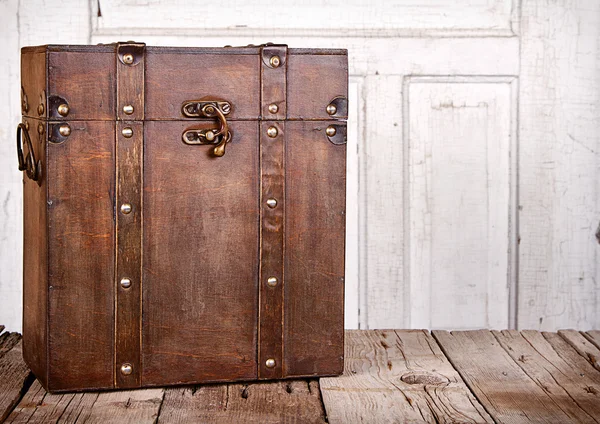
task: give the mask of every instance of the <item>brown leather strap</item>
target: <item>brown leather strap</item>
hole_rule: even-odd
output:
[[[260,126],[261,207],[260,278],[260,286],[258,378],[263,379],[281,378],[284,374],[283,361],[283,314],[284,280],[283,264],[284,251],[285,199],[285,127],[286,109],[287,46],[272,45],[261,48],[261,107],[263,120]]]
[[[140,387],[141,383],[141,364],[140,359],[141,343],[142,243],[142,207],[144,112],[144,87],[145,45],[136,43],[117,44],[116,68],[117,72],[116,121],[116,260],[115,342],[115,387],[120,388]]]

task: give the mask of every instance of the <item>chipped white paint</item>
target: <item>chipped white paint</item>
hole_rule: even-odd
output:
[[[564,0],[543,2],[528,0],[523,2],[523,33],[521,53],[521,88],[519,105],[520,117],[520,219],[521,237],[519,267],[519,298],[518,317],[520,327],[552,331],[558,328],[572,328],[581,329],[600,328],[600,289],[599,258],[600,246],[594,236],[600,217],[600,144],[600,2],[583,0],[576,1]]]
[[[340,47],[349,49],[351,102],[348,147],[346,322],[348,328],[432,327],[437,328],[509,327],[554,329],[569,326],[585,329],[600,326],[598,244],[592,237],[600,219],[598,140],[600,136],[599,5],[583,0],[523,0],[522,8],[517,0],[348,1],[334,0],[229,1],[213,4],[187,0],[62,0],[57,2],[0,0],[0,21],[6,34],[1,49],[0,95],[10,100],[0,104],[2,146],[0,152],[2,219],[0,230],[0,321],[12,329],[20,329],[21,213],[20,175],[16,170],[13,134],[19,113],[18,46],[47,43],[94,43],[133,39],[156,45],[215,46],[281,41],[295,47]],[[418,159],[423,150],[431,154],[422,162]],[[514,249],[520,234],[520,250]]]
[[[22,260],[22,207],[21,176],[17,169],[16,163],[15,129],[20,116],[19,51],[19,36],[17,16],[18,8],[16,1],[2,1],[0,5],[0,27],[4,33],[0,47],[0,100],[0,152],[0,320],[9,329],[19,329],[21,325],[22,304],[21,300]]]
[[[516,0],[453,0],[430,0],[422,3],[411,0],[301,0],[255,0],[251,2],[236,0],[221,1],[216,8],[214,3],[191,0],[100,0],[101,18],[94,21],[94,33],[106,36],[119,36],[123,33],[132,31],[143,36],[171,34],[179,38],[191,36],[213,36],[223,37],[257,35],[261,37],[270,37],[290,30],[305,37],[324,36],[335,38],[342,36],[361,37],[470,36],[514,36],[517,19]]]
[[[448,329],[506,328],[508,324],[508,304],[510,281],[510,254],[516,249],[517,241],[510,230],[515,204],[511,202],[511,193],[516,187],[511,181],[511,143],[516,137],[516,92],[513,88],[515,77],[413,77],[406,79],[404,86],[405,156],[406,183],[405,258],[406,293],[411,298],[405,323],[410,327]]]
[[[8,330],[20,330],[22,323],[22,252],[23,248],[22,235],[22,176],[17,167],[15,136],[16,126],[20,118],[20,46],[53,43],[86,44],[90,39],[90,5],[85,1],[66,0],[49,2],[43,1],[27,1],[5,0],[0,2],[0,27],[3,32],[2,42],[0,46],[0,97],[0,160],[0,236],[0,320]]]

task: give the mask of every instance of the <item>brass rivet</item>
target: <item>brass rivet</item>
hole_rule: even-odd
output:
[[[40,123],[39,125],[38,123],[38,127],[37,129],[39,134],[42,135],[44,132],[44,125]]]
[[[26,130],[29,130],[29,122],[27,121],[25,121],[25,126]]]
[[[269,112],[273,114],[277,113],[279,109],[277,104],[270,104],[268,107]]]
[[[269,62],[273,68],[276,68],[280,66],[281,62],[280,57],[276,55],[275,55],[271,57]]]
[[[269,277],[267,280],[267,284],[272,287],[275,287],[278,283],[278,279],[275,277]]]
[[[44,106],[41,102],[38,106],[37,113],[38,111],[38,115],[43,115],[44,113]]]
[[[121,279],[120,284],[122,288],[127,289],[131,287],[131,279],[125,277]]]
[[[121,366],[121,373],[126,376],[132,374],[133,370],[132,364],[126,363]]]
[[[267,129],[267,134],[270,138],[274,138],[277,137],[278,133],[278,131],[276,127],[272,126]]]
[[[276,363],[275,359],[270,358],[266,360],[265,364],[267,368],[274,368],[276,364]]]
[[[326,132],[327,136],[331,137],[335,136],[336,132],[336,128],[333,126],[328,126],[326,130]]]
[[[127,203],[125,203],[121,205],[120,209],[123,214],[129,214],[132,210],[132,208],[131,204]]]
[[[271,198],[267,200],[266,203],[269,208],[275,208],[277,205],[277,200],[273,198]]]
[[[123,107],[123,112],[128,115],[129,115],[133,114],[134,110],[134,107],[131,105],[126,105],[124,106]]]
[[[132,54],[128,53],[123,55],[123,61],[124,63],[129,65],[133,63],[134,62],[134,58]]]
[[[65,124],[64,124],[59,127],[59,132],[62,136],[67,137],[71,134],[71,129],[69,125]]]
[[[130,138],[133,136],[133,132],[132,128],[128,127],[122,129],[122,135],[126,138]]]
[[[329,104],[326,109],[326,110],[329,115],[334,115],[337,111],[337,107],[333,104]]]
[[[58,113],[62,116],[64,117],[68,115],[70,110],[68,105],[66,104],[60,104],[57,109]]]
[[[211,130],[210,130],[205,133],[205,137],[207,141],[213,141],[215,139],[215,135],[213,131]]]

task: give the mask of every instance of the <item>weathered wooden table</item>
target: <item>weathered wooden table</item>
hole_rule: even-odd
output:
[[[89,422],[106,424],[111,422],[152,423],[273,423],[286,422],[328,423],[476,422],[537,423],[600,422],[600,331],[579,332],[570,330],[548,333],[533,331],[460,331],[456,332],[408,330],[370,330],[346,332],[346,362],[344,375],[336,378],[243,384],[231,384],[110,392],[49,395],[37,382],[22,361],[20,335],[4,332],[0,337],[0,420],[10,423]]]

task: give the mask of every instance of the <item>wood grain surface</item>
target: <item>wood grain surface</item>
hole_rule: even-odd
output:
[[[466,386],[456,371],[448,361],[433,338],[428,332],[420,330],[376,330],[372,331],[346,331],[346,359],[344,373],[341,377],[321,378],[320,383],[329,423],[350,423],[365,421],[381,423],[412,422],[452,422],[493,423],[492,419]]]
[[[0,423],[11,413],[10,412],[18,403],[25,392],[33,380],[33,375],[23,360],[22,355],[22,348],[20,340],[20,336],[13,333],[6,336],[6,332],[4,336],[0,340]]]
[[[264,382],[217,384],[104,392],[49,394],[31,374],[22,360],[19,334],[6,332],[0,335],[0,422],[15,423],[255,423],[449,423],[600,423],[600,373],[590,361],[591,346],[572,347],[579,335],[594,338],[597,332],[579,332],[543,333],[535,331],[491,331],[483,330],[451,333],[436,331],[433,336],[426,330],[363,330],[346,332],[345,372],[341,377]]]

